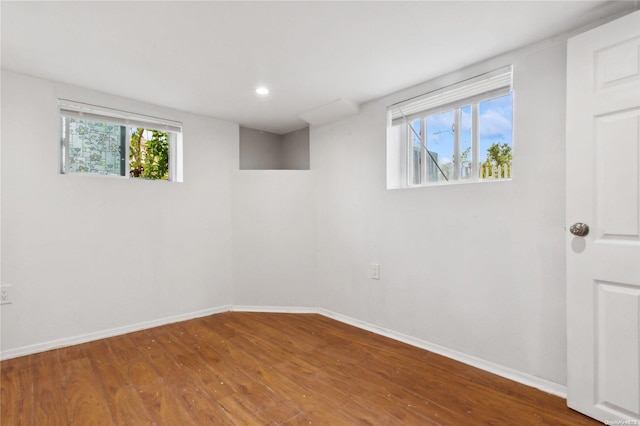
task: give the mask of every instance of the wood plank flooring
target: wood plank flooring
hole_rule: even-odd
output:
[[[420,349],[355,328],[319,315],[247,313],[234,312],[215,315],[70,347],[3,361],[0,365],[1,387],[0,425],[23,425],[329,425],[595,425],[599,423],[567,408],[565,400]]]

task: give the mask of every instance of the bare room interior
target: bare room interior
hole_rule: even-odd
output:
[[[0,2],[1,29],[0,272],[0,422],[4,425],[198,424],[285,425],[640,424],[640,1],[282,1],[4,2]]]

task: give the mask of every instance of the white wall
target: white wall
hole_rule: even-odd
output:
[[[544,44],[483,63],[362,106],[360,115],[331,125],[311,129],[311,166],[315,176],[317,197],[319,305],[328,310],[556,383],[564,384],[566,367],[564,268],[564,162],[565,42]],[[386,106],[411,97],[511,63],[514,65],[514,175],[513,181],[395,190],[386,190]],[[372,263],[379,263],[381,279],[377,281],[369,278]]]
[[[231,204],[231,175],[238,167],[238,126],[210,118],[182,113],[30,77],[2,70],[2,285],[13,285],[14,303],[1,308],[3,354],[52,342],[179,317],[230,305],[232,301]],[[182,121],[184,136],[184,183],[176,183],[58,174],[59,140],[58,97]]]
[[[317,227],[313,178],[309,171],[276,170],[244,171],[234,173],[233,197],[233,221],[234,305],[260,307],[317,307]]]
[[[241,170],[257,170],[282,169],[282,136],[280,135],[268,132],[244,127],[240,127],[239,134],[239,162]]]
[[[309,167],[309,147],[308,128],[282,135],[240,127],[240,170],[233,174],[232,211],[233,247],[233,300],[236,307],[248,309],[281,309],[317,307],[317,266],[315,204],[312,177],[309,171],[295,170]]]
[[[240,127],[239,153],[240,157],[239,163],[241,170],[309,170],[309,128],[304,128],[282,135],[254,129]]]
[[[238,171],[238,125],[178,112],[2,71],[2,283],[14,285],[15,303],[2,308],[2,351],[182,315],[231,304],[257,306],[316,306],[561,384],[565,383],[564,252],[564,43],[558,42],[490,61],[406,91],[363,105],[361,115],[311,130],[311,171]],[[514,63],[514,180],[507,182],[386,191],[386,106],[399,100],[510,63]],[[57,96],[179,120],[184,123],[184,184],[58,175]],[[381,265],[381,281],[369,279],[371,262]]]
[[[285,134],[282,138],[282,168],[290,170],[309,170],[310,166],[309,135],[309,128],[307,127],[302,129]]]

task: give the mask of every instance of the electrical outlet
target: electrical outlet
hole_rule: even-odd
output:
[[[381,279],[380,278],[380,269],[379,264],[375,264],[375,263],[370,266],[372,266],[371,273],[371,278],[377,280]]]
[[[12,290],[11,286],[0,286],[0,304],[8,304],[12,303]]]

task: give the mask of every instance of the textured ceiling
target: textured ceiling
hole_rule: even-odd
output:
[[[603,1],[415,2],[156,2],[1,2],[2,67],[36,76],[86,87],[159,105],[233,121],[245,126],[282,134],[307,125],[298,115],[342,99],[348,102],[361,103],[419,83],[496,55],[558,34],[620,11],[633,9],[637,3]],[[270,87],[271,94],[261,98],[253,90],[260,85]]]

